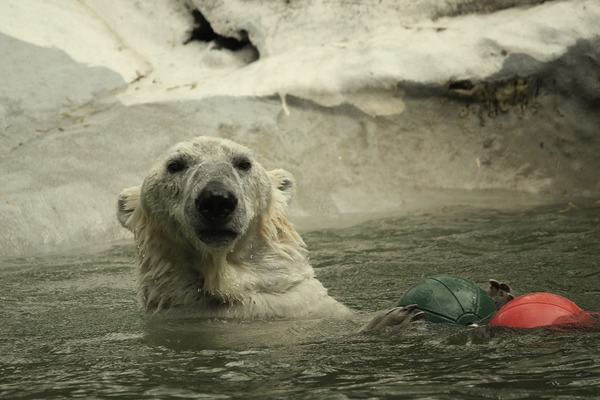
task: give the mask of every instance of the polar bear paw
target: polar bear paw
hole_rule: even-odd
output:
[[[396,307],[386,311],[382,312],[374,317],[368,325],[364,327],[361,331],[364,332],[379,330],[391,326],[404,326],[416,321],[423,319],[424,313],[416,308],[418,306],[413,304],[401,307]]]

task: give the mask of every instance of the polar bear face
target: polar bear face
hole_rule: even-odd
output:
[[[212,249],[231,246],[253,228],[258,216],[267,214],[274,188],[290,200],[293,180],[290,175],[277,170],[269,174],[254,158],[250,150],[229,140],[204,137],[200,137],[191,141],[179,143],[163,154],[145,179],[139,192],[139,204],[128,204],[132,195],[122,195],[119,202],[119,219],[124,226],[135,232],[134,221],[130,218],[136,207],[140,207],[150,224],[163,230],[164,235],[176,241],[185,241]]]

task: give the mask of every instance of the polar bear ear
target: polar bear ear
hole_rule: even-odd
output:
[[[280,169],[276,169],[267,172],[272,182],[275,189],[279,195],[274,197],[284,198],[286,205],[290,204],[295,194],[295,180],[292,174],[286,170]]]
[[[132,225],[132,216],[135,210],[139,206],[140,200],[141,186],[133,186],[135,187],[126,188],[119,194],[118,201],[117,217],[122,226],[132,231],[133,231],[134,227]]]
[[[287,209],[294,196],[295,190],[295,181],[291,173],[281,169],[278,169],[267,172],[272,184],[272,194],[268,212],[262,216],[259,232],[273,247],[291,259],[299,255],[300,249],[304,247],[304,242],[293,226],[287,218]]]

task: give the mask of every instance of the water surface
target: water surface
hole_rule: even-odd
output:
[[[102,252],[0,260],[0,398],[128,398],[133,399],[176,398],[292,398],[317,399],[374,398],[415,399],[567,399],[600,398],[600,330],[574,331],[483,329],[418,325],[404,331],[394,329],[378,334],[354,334],[365,318],[353,320],[288,322],[248,322],[187,320],[169,321],[144,316],[136,307],[133,244],[124,244]],[[511,284],[517,292],[550,291],[570,298],[585,309],[600,311],[600,208],[561,210],[557,206],[521,211],[480,211],[456,208],[431,213],[371,221],[347,228],[304,233],[317,274],[333,296],[363,314],[393,306],[408,287],[426,277],[443,273],[460,275],[483,285],[491,277]]]

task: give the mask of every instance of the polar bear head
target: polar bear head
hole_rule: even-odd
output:
[[[293,240],[298,241],[299,237],[284,217],[285,212],[294,192],[294,180],[291,174],[283,170],[266,171],[254,158],[250,150],[243,146],[226,139],[199,137],[191,141],[179,143],[171,148],[161,156],[141,185],[124,190],[119,197],[118,208],[118,218],[122,225],[135,233],[140,233],[140,229],[150,225],[155,234],[158,230],[165,240],[189,245],[202,250],[217,252],[230,251],[237,244],[258,233],[269,235],[291,234]]]

